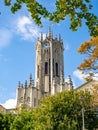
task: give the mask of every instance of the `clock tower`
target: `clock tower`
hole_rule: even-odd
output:
[[[62,91],[63,87],[64,79],[64,68],[63,53],[64,49],[62,40],[61,39],[60,35],[57,37],[53,38],[51,30],[49,28],[48,36],[47,34],[45,38],[43,38],[43,34],[41,32],[41,37],[40,39],[38,38],[36,46],[36,82],[35,80],[37,91],[38,89],[38,99],[42,98],[47,95],[56,94],[54,93]]]
[[[32,79],[32,75],[30,74],[29,82],[26,81],[24,85],[19,82],[17,92],[17,107],[21,107],[22,104],[25,104],[31,108],[33,108],[39,104],[40,100],[46,96],[51,95],[52,95],[58,92],[67,91],[74,88],[73,87],[72,81],[70,75],[67,82],[64,81],[64,61],[63,54],[64,48],[62,38],[61,40],[60,34],[57,38],[57,35],[54,39],[53,36],[52,31],[49,29],[48,33],[45,38],[42,32],[41,35],[41,37],[37,39],[36,48],[36,63],[35,80],[35,85],[34,82]]]

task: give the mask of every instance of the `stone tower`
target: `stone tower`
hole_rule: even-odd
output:
[[[53,35],[51,29],[49,29],[48,33],[45,38],[42,32],[40,38],[38,38],[36,45],[36,63],[35,80],[35,84],[34,86],[34,81],[32,80],[32,76],[30,75],[29,83],[28,85],[27,80],[24,85],[21,85],[19,81],[19,83],[17,91],[17,107],[19,107],[23,104],[25,104],[31,108],[32,108],[38,105],[40,100],[46,96],[54,94],[58,92],[65,91],[67,91],[74,88],[73,87],[72,81],[70,76],[69,75],[68,82],[64,82],[64,62],[63,53],[64,49],[63,42],[60,36],[53,38]]]
[[[40,39],[38,38],[36,46],[36,86],[38,90],[39,94],[37,95],[41,96],[38,98],[42,98],[46,95],[55,94],[57,92],[62,91],[62,86],[64,82],[64,68],[63,53],[64,49],[62,40],[61,39],[60,35],[57,37],[53,38],[51,30],[49,28],[48,34],[44,40],[43,35],[41,32],[41,37]]]

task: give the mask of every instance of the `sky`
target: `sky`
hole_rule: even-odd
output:
[[[69,29],[70,22],[67,17],[66,20],[62,21],[58,24],[52,24],[47,20],[49,19],[42,19],[43,23],[43,27],[40,27],[35,24],[27,11],[25,6],[19,11],[15,14],[11,14],[10,7],[5,7],[3,1],[1,1],[0,4],[0,13],[1,11],[0,18],[0,104],[1,104],[6,108],[11,108],[15,107],[16,103],[16,92],[18,84],[18,80],[19,81],[24,84],[25,80],[29,80],[30,73],[32,73],[32,76],[34,80],[35,78],[35,47],[37,39],[42,31],[45,34],[49,33],[47,32],[50,26],[53,33],[53,37],[55,38],[57,34],[58,35],[60,34],[64,44],[64,67],[65,81],[70,74],[73,81],[74,87],[78,87],[80,85],[84,83],[83,76],[77,69],[77,68],[83,60],[84,58],[85,57],[77,53],[77,50],[81,44],[85,41],[88,41],[90,38],[88,30],[88,29],[83,22],[83,27],[77,29],[79,30],[75,32],[74,32]],[[98,6],[98,0],[91,0],[92,3],[94,7],[93,8],[92,12],[94,12],[98,17],[98,9],[97,4]],[[51,1],[50,4],[47,4],[47,1],[43,0],[44,5],[49,9],[55,9],[54,0]],[[42,0],[38,1],[42,2]]]

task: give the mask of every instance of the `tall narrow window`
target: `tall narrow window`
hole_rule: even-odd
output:
[[[56,70],[56,76],[58,76],[58,63],[55,64]]]
[[[54,74],[54,58],[53,60],[53,76]]]
[[[48,62],[45,62],[45,74],[48,74]]]
[[[39,79],[39,64],[37,67],[37,76]]]
[[[50,73],[50,58],[49,60],[49,75]]]

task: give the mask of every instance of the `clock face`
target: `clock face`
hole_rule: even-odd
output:
[[[49,48],[50,47],[49,43],[44,43],[43,47],[45,48]]]

